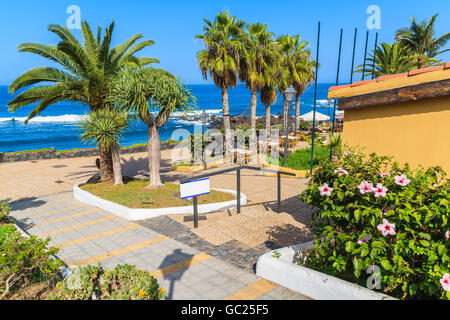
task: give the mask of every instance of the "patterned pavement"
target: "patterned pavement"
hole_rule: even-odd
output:
[[[51,237],[50,245],[60,247],[58,256],[69,266],[80,266],[101,263],[106,269],[111,269],[118,264],[134,264],[140,269],[148,270],[158,279],[160,286],[167,290],[169,299],[182,299],[193,300],[202,299],[213,300],[224,299],[241,300],[264,299],[288,299],[303,300],[309,298],[258,277],[244,264],[241,268],[235,259],[228,260],[221,256],[222,251],[203,242],[204,245],[187,245],[192,242],[174,240],[176,235],[168,233],[162,234],[154,230],[158,230],[156,221],[148,220],[144,223],[131,222],[94,207],[75,201],[71,191],[57,194],[11,203],[11,216],[17,220],[17,224],[31,234],[42,238]],[[203,240],[195,238],[196,243],[201,244]],[[206,253],[204,248],[209,248]],[[230,252],[236,252],[236,248]]]

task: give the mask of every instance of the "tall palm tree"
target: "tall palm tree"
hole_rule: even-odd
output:
[[[230,17],[228,10],[225,13],[219,12],[215,18],[214,22],[204,19],[204,33],[196,36],[195,38],[204,40],[205,49],[198,52],[197,59],[204,78],[207,79],[209,75],[213,80],[216,86],[221,88],[224,128],[225,130],[225,149],[227,159],[231,159],[232,140],[228,98],[228,88],[237,86],[237,75],[239,71],[239,52],[242,52],[242,46],[241,39],[243,30],[244,22],[236,19],[236,17]]]
[[[384,42],[377,46],[376,50],[371,53],[367,59],[366,66],[361,65],[357,67],[355,73],[361,73],[364,69],[365,71],[363,78],[373,75],[377,77],[400,73],[404,73],[417,68],[417,54],[413,54],[400,42],[395,42],[391,45]],[[435,59],[426,58],[421,62],[427,66],[437,62]]]
[[[436,39],[435,36],[435,24],[438,14],[437,14],[428,20],[426,19],[419,22],[416,22],[415,18],[411,17],[411,23],[410,27],[403,28],[397,31],[396,35],[396,39],[406,46],[412,53],[417,55],[417,62],[416,64],[419,69],[424,67],[424,60],[428,58],[434,58],[440,54],[449,50],[449,49],[441,50],[447,43],[450,39],[450,32],[448,32]]]
[[[36,43],[23,43],[17,48],[21,52],[30,52],[46,58],[56,63],[58,67],[45,66],[32,69],[24,73],[11,83],[9,87],[10,92],[14,94],[20,89],[28,87],[28,89],[20,93],[8,103],[9,111],[13,112],[23,106],[39,102],[30,113],[25,123],[30,119],[38,115],[50,105],[63,101],[79,102],[90,107],[91,112],[100,109],[110,106],[106,102],[108,83],[115,78],[121,69],[127,65],[134,65],[143,66],[153,63],[158,63],[158,60],[151,58],[139,58],[134,55],[145,48],[154,44],[152,40],[137,42],[144,36],[137,34],[118,46],[111,47],[111,41],[114,28],[114,22],[108,27],[103,35],[100,26],[95,37],[88,23],[83,20],[82,27],[83,45],[65,26],[50,25],[48,30],[54,33],[60,38],[60,42],[55,46]],[[99,146],[100,156],[100,164],[103,181],[112,181],[114,177],[111,154]]]
[[[91,112],[80,119],[79,127],[84,131],[81,135],[82,141],[87,142],[91,141],[95,142],[100,146],[102,146],[101,150],[107,152],[111,152],[113,166],[115,185],[122,185],[123,183],[120,159],[120,146],[118,140],[122,135],[122,131],[126,128],[129,123],[127,114],[123,112],[118,112],[117,110],[108,108],[102,108]],[[105,170],[101,166],[100,170]]]
[[[126,67],[112,83],[110,87],[110,101],[126,112],[130,112],[138,116],[148,127],[148,155],[150,175],[150,183],[149,188],[160,188],[164,187],[160,175],[160,163],[161,157],[159,129],[167,123],[170,117],[173,112],[178,112],[188,116],[196,108],[196,99],[189,90],[180,81],[175,79],[170,73],[160,69],[146,68]]]
[[[292,84],[297,91],[296,98],[296,130],[298,130],[299,124],[298,118],[300,115],[300,97],[304,92],[308,85],[311,84],[314,79],[315,75],[314,67],[316,62],[311,59],[312,55],[308,48],[309,44],[304,41],[300,41],[300,36],[296,35],[292,36],[288,35],[285,35],[278,37],[277,41],[280,45],[282,53],[282,66],[279,70],[279,83],[278,87],[285,100],[284,91]],[[284,126],[288,125],[289,118],[288,120],[286,116]]]
[[[250,106],[251,114],[251,128],[256,129],[256,117],[257,93],[267,85],[270,85],[273,70],[279,62],[279,53],[276,42],[273,39],[273,33],[267,31],[267,25],[259,23],[255,23],[250,25],[246,24],[247,33],[243,40],[244,44],[240,62],[240,71],[239,76],[242,81],[245,81],[248,88],[251,92],[251,102]]]

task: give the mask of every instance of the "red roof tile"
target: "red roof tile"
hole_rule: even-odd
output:
[[[373,82],[375,82],[378,80],[376,79],[372,79],[374,80],[369,80],[359,81],[352,84],[351,83],[351,87],[359,86],[365,84]]]
[[[397,74],[382,76],[380,77],[376,80],[381,81],[391,79],[393,78],[404,77],[408,75],[408,73],[399,73],[401,74]]]
[[[432,67],[425,68],[421,69],[411,70],[410,72],[390,75],[382,76],[376,79],[371,80],[359,81],[352,84],[343,85],[337,86],[333,86],[329,88],[329,91],[333,91],[338,89],[342,89],[350,87],[354,87],[362,85],[369,83],[382,81],[395,78],[403,77],[407,77],[414,76],[420,74],[439,70],[450,69],[450,62],[448,62],[443,65]]]

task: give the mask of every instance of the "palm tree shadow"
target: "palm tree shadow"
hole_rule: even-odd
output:
[[[164,278],[170,281],[169,289],[166,298],[168,300],[173,300],[175,282],[181,279],[185,271],[187,271],[187,267],[191,265],[194,255],[185,253],[180,249],[175,249],[172,253],[166,256],[162,262],[159,267],[162,271]],[[173,272],[171,268],[166,268],[169,266],[175,266],[178,264],[183,265],[180,270]]]

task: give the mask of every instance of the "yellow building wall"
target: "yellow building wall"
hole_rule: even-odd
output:
[[[426,167],[434,165],[442,165],[449,178],[450,172],[450,96],[441,97],[408,102],[367,107],[356,109],[345,109],[343,137],[343,142],[351,146],[358,146],[365,147],[364,153],[375,152],[380,155],[392,156],[400,163],[409,163],[414,169],[420,164]]]

